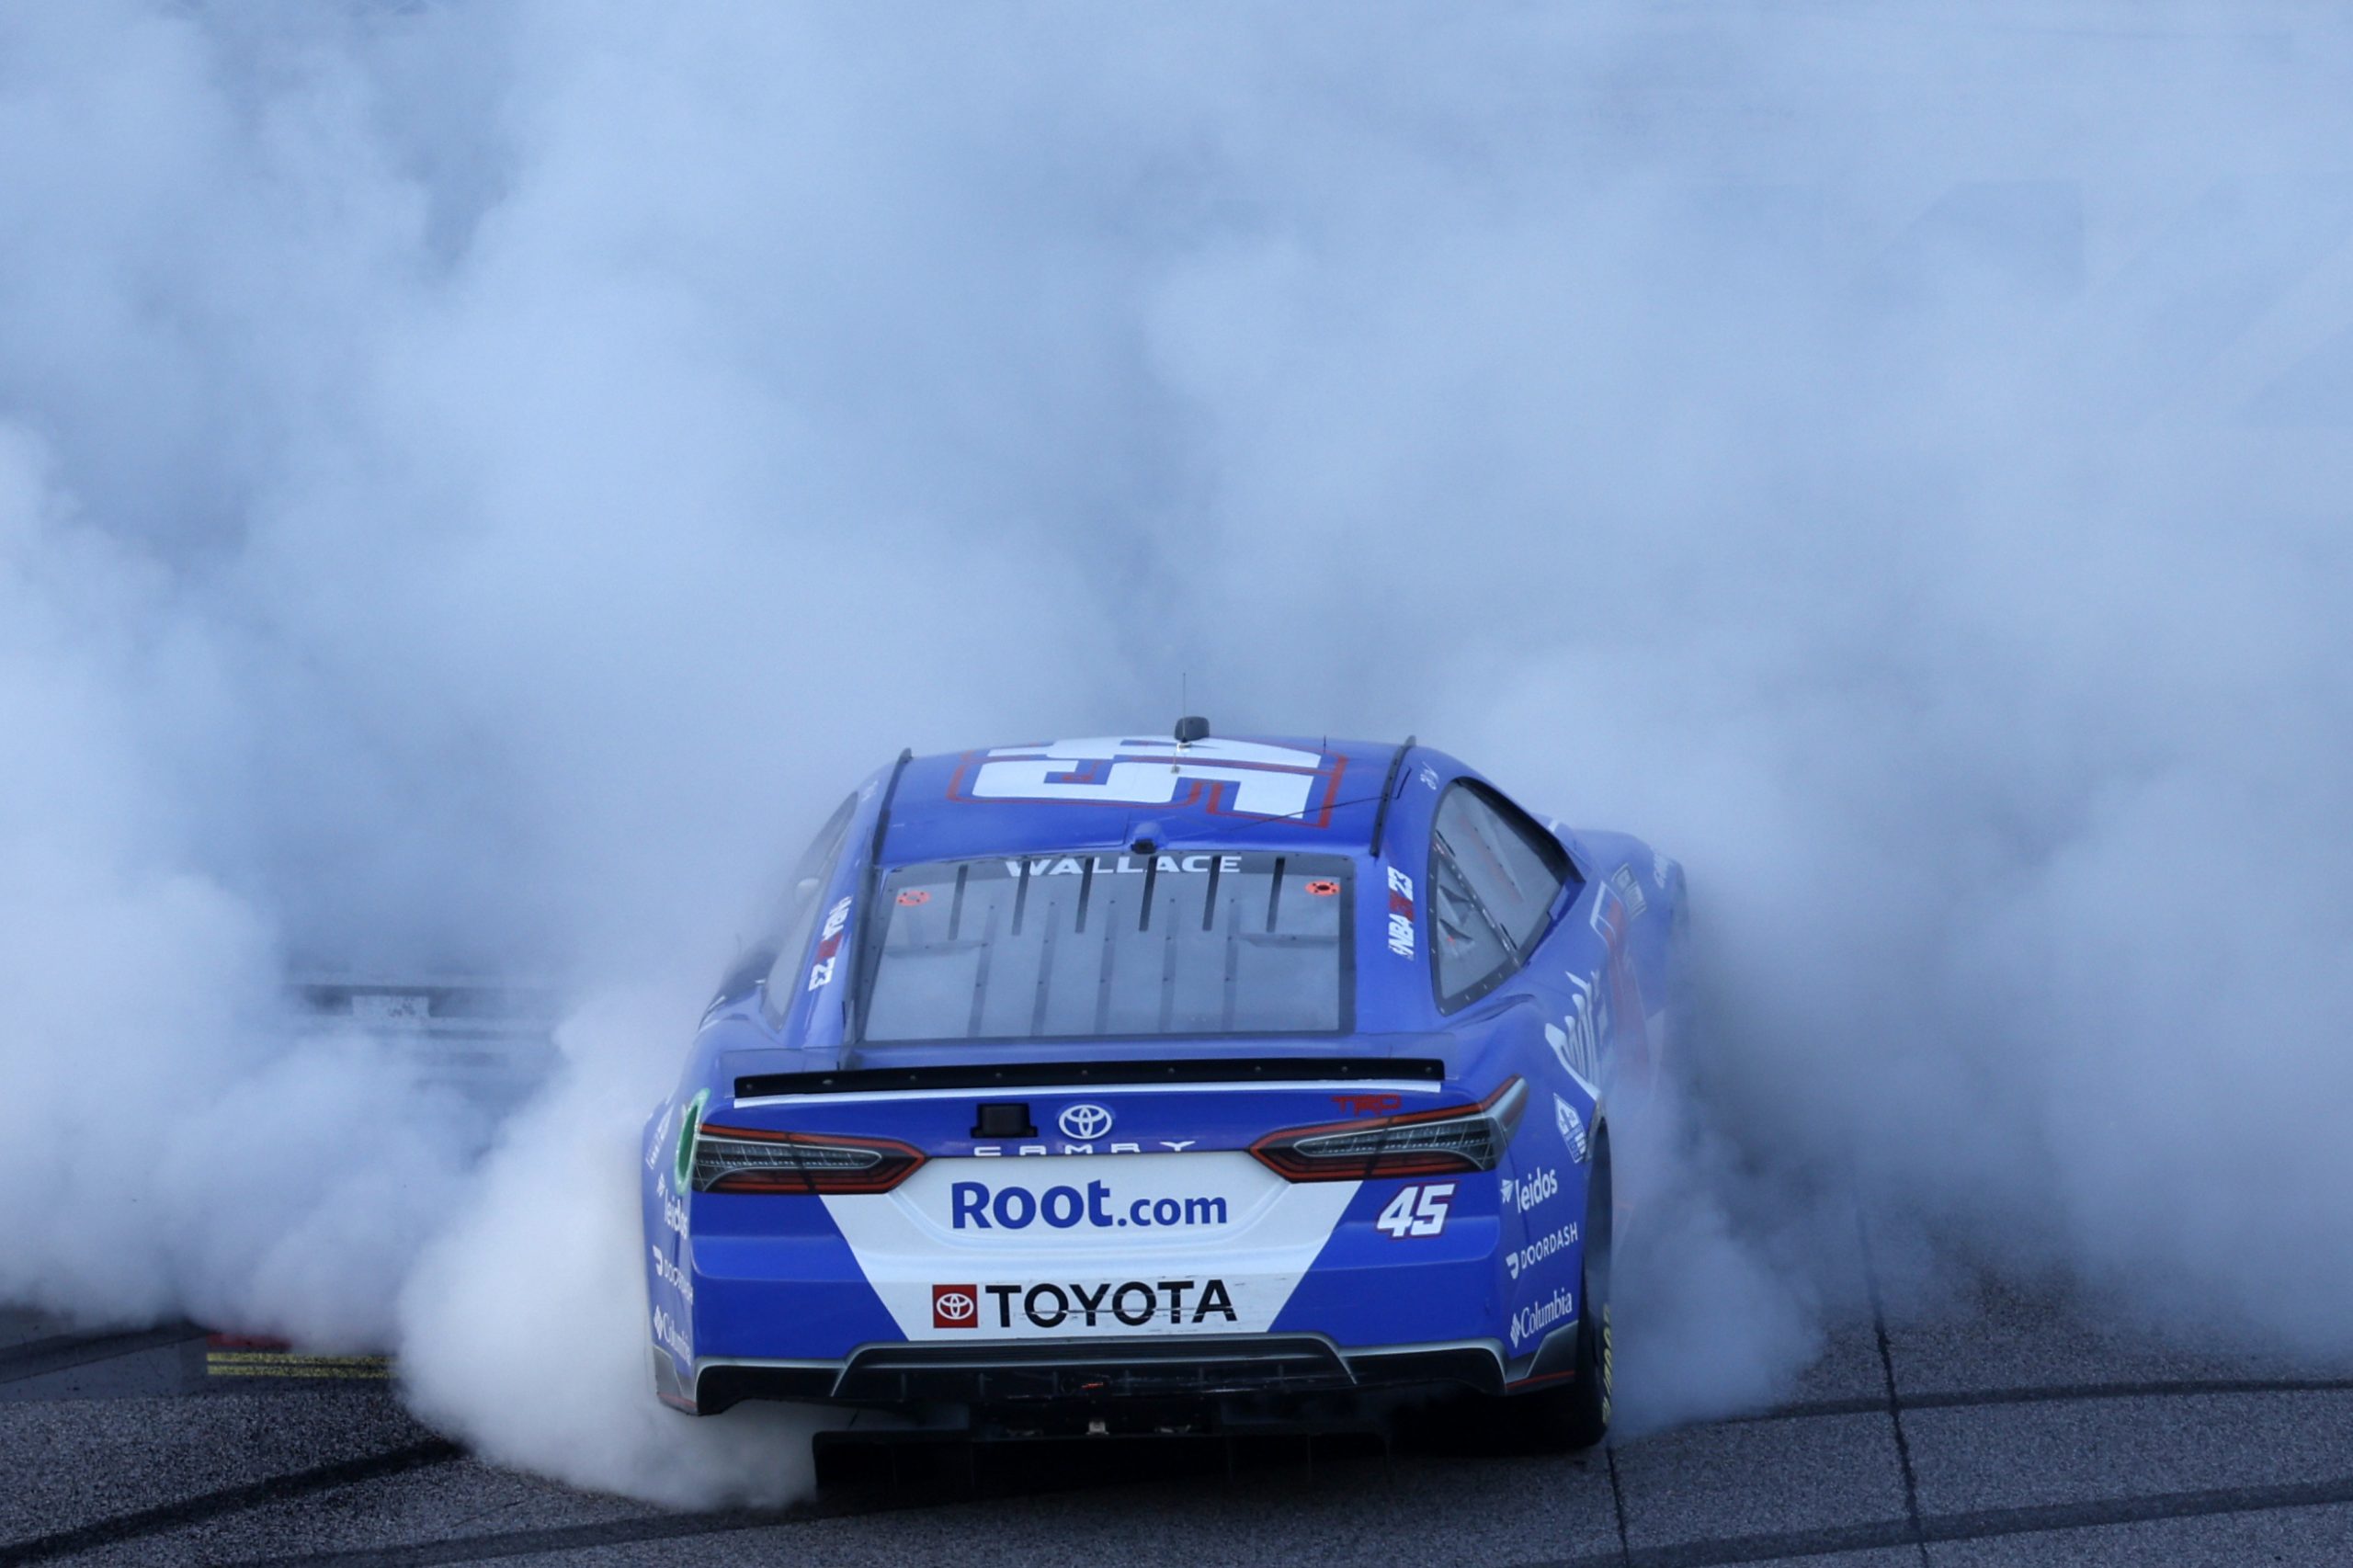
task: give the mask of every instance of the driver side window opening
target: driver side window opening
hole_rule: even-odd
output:
[[[809,948],[824,892],[858,807],[858,796],[847,796],[796,861],[785,892],[785,909],[765,988],[769,1017],[779,1019],[801,991],[797,980]]]
[[[1451,1012],[1489,993],[1519,969],[1544,935],[1561,889],[1577,877],[1568,856],[1553,837],[1503,797],[1473,780],[1458,779],[1446,790],[1434,816],[1427,886],[1431,893],[1433,982],[1441,1012]]]

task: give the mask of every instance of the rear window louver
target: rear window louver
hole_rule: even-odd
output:
[[[994,1090],[1053,1086],[1094,1086],[1174,1084],[1295,1083],[1364,1080],[1444,1082],[1445,1063],[1434,1059],[1304,1056],[1257,1059],[1216,1057],[1157,1061],[967,1064],[758,1074],[738,1077],[733,1089],[738,1099],[779,1096],[949,1089]]]

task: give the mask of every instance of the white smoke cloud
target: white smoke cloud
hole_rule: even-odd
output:
[[[490,1161],[416,1262],[399,1307],[402,1391],[420,1415],[462,1434],[486,1457],[555,1473],[572,1482],[684,1506],[722,1498],[779,1505],[809,1483],[810,1437],[820,1422],[786,1407],[748,1405],[718,1416],[687,1421],[652,1399],[637,1148],[646,1106],[667,1090],[676,1067],[646,1044],[676,1033],[676,1006],[608,994],[592,1000],[564,1029],[571,1067],[560,1084],[509,1121]]]
[[[661,1424],[642,1400],[627,1180],[637,1118],[665,1084],[693,1006],[799,826],[892,752],[1173,717],[1179,676],[1222,729],[1424,734],[1552,812],[1648,834],[1692,869],[1715,1026],[1626,1323],[1630,1413],[1656,1421],[1771,1397],[1834,1313],[1847,1172],[1875,1215],[1946,1256],[2072,1274],[2211,1333],[2344,1351],[2347,950],[2347,421],[2353,417],[2353,213],[2343,176],[2353,38],[2310,9],[2238,6],[1804,7],[910,12],[360,6],[285,14],[99,0],[0,16],[0,959],[1,1294],[102,1319],[191,1312],[335,1343],[398,1343],[420,1408],[506,1460],[672,1500],[774,1494],[776,1423]],[[309,1039],[276,998],[286,968],[313,961],[527,970],[630,1001],[574,1020],[559,1080],[494,1141],[367,1040]]]

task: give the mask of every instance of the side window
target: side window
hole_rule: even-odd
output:
[[[779,1015],[800,993],[797,978],[817,915],[821,895],[857,809],[858,797],[847,796],[796,862],[787,889],[783,929],[777,940],[767,986],[771,1012]]]
[[[1431,877],[1438,926],[1434,949],[1441,1006],[1449,1010],[1487,992],[1518,966],[1544,932],[1552,905],[1574,869],[1558,843],[1516,807],[1483,787],[1465,779],[1448,788],[1434,820]]]
[[[1435,980],[1441,1010],[1449,1011],[1486,993],[1516,966],[1515,957],[1501,930],[1476,899],[1458,865],[1441,844],[1434,844],[1427,882],[1431,910],[1431,945]]]

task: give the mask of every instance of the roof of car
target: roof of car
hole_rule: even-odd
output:
[[[1184,744],[1165,736],[1131,734],[993,747],[910,758],[900,771],[891,802],[882,861],[893,865],[996,854],[1123,848],[1144,835],[1167,846],[1361,852],[1370,840],[1384,780],[1399,750],[1397,744],[1266,736],[1210,736]]]

